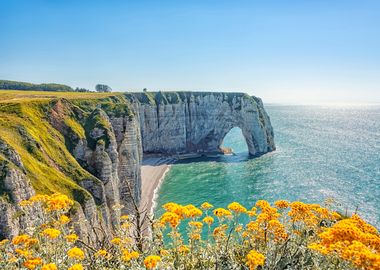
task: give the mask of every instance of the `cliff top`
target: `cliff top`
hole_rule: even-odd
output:
[[[211,95],[222,95],[225,100],[230,103],[234,97],[254,98],[255,102],[260,102],[260,99],[253,96],[252,97],[245,93],[239,92],[222,92],[200,91],[174,91],[142,92],[116,92],[108,93],[86,92],[58,92],[36,91],[10,90],[0,90],[0,103],[12,103],[39,102],[50,101],[54,99],[58,99],[63,98],[69,100],[80,102],[84,100],[102,100],[104,101],[126,99],[130,101],[137,99],[140,103],[147,104],[174,104],[188,100],[194,97],[201,97]]]
[[[0,103],[7,103],[12,102],[16,103],[19,102],[45,100],[50,100],[58,98],[63,98],[71,100],[72,99],[93,99],[104,98],[112,96],[122,95],[122,93],[104,93],[90,92],[86,93],[80,92],[58,92],[36,91],[10,90],[0,90]]]

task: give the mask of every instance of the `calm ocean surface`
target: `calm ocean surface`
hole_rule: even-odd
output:
[[[342,210],[352,212],[357,208],[359,213],[375,226],[380,227],[380,106],[283,106],[267,105],[266,109],[270,117],[275,134],[276,151],[256,159],[248,159],[246,144],[239,128],[235,128],[225,137],[224,146],[232,147],[236,155],[210,159],[197,159],[190,162],[173,165],[160,188],[156,211],[158,215],[162,212],[161,207],[164,203],[171,201],[183,204],[191,203],[198,205],[207,200],[216,206],[225,207],[232,201],[237,201],[250,208],[257,199],[265,199],[272,202],[278,199],[299,200],[311,203],[321,203],[328,198],[334,198]]]

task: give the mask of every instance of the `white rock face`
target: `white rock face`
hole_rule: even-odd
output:
[[[25,215],[18,215],[22,209],[18,204],[23,200],[27,199],[36,194],[24,172],[24,166],[18,153],[3,141],[0,138],[0,153],[8,160],[0,160],[0,173],[1,187],[9,196],[0,196],[0,238],[10,238],[18,234],[21,228],[25,228],[34,224],[34,220],[29,218],[31,214],[35,217],[41,217],[42,213],[41,209],[37,207],[30,208],[30,213],[26,213]]]
[[[139,202],[141,194],[141,175],[140,170],[142,158],[142,151],[139,125],[136,116],[109,117],[103,110],[98,109],[92,113],[95,116],[100,118],[105,125],[88,130],[89,137],[95,144],[94,149],[89,146],[88,142],[80,141],[76,147],[74,153],[86,153],[81,155],[75,156],[82,164],[88,164],[84,167],[100,180],[99,182],[91,180],[82,182],[81,186],[91,193],[101,207],[102,214],[104,225],[110,232],[120,224],[120,215],[126,214],[131,212],[132,200],[128,187],[129,184],[137,204]],[[92,211],[83,211],[85,216]],[[78,149],[78,145],[84,147],[84,149]]]
[[[262,103],[260,99],[240,93],[208,93],[180,92],[177,97],[168,95],[166,99],[162,98],[160,103],[158,93],[155,102],[150,104],[140,103],[139,110],[143,151],[146,152],[172,154],[197,153],[212,153],[221,152],[220,147],[225,136],[232,128],[237,127],[241,128],[249,149],[249,153],[253,156],[258,156],[266,153],[275,150],[274,137],[272,127],[268,116],[265,111]]]

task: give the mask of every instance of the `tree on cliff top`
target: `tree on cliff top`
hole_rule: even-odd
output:
[[[111,87],[110,87],[107,85],[101,84],[97,84],[95,88],[97,92],[110,92],[112,91]]]

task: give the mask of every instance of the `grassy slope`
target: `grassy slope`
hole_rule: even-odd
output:
[[[68,138],[53,127],[49,122],[52,108],[60,97],[68,100],[62,114],[65,127],[74,136],[83,139],[86,135],[85,129],[87,116],[99,105],[110,112],[111,114],[128,112],[128,105],[122,94],[114,93],[90,93],[32,92],[0,90],[0,137],[19,153],[33,187],[39,193],[49,194],[58,191],[66,194],[78,201],[82,201],[84,197],[90,195],[77,184],[81,181],[87,179],[98,180],[81,167],[69,151],[67,145]],[[71,107],[82,114],[81,119],[71,112]]]

